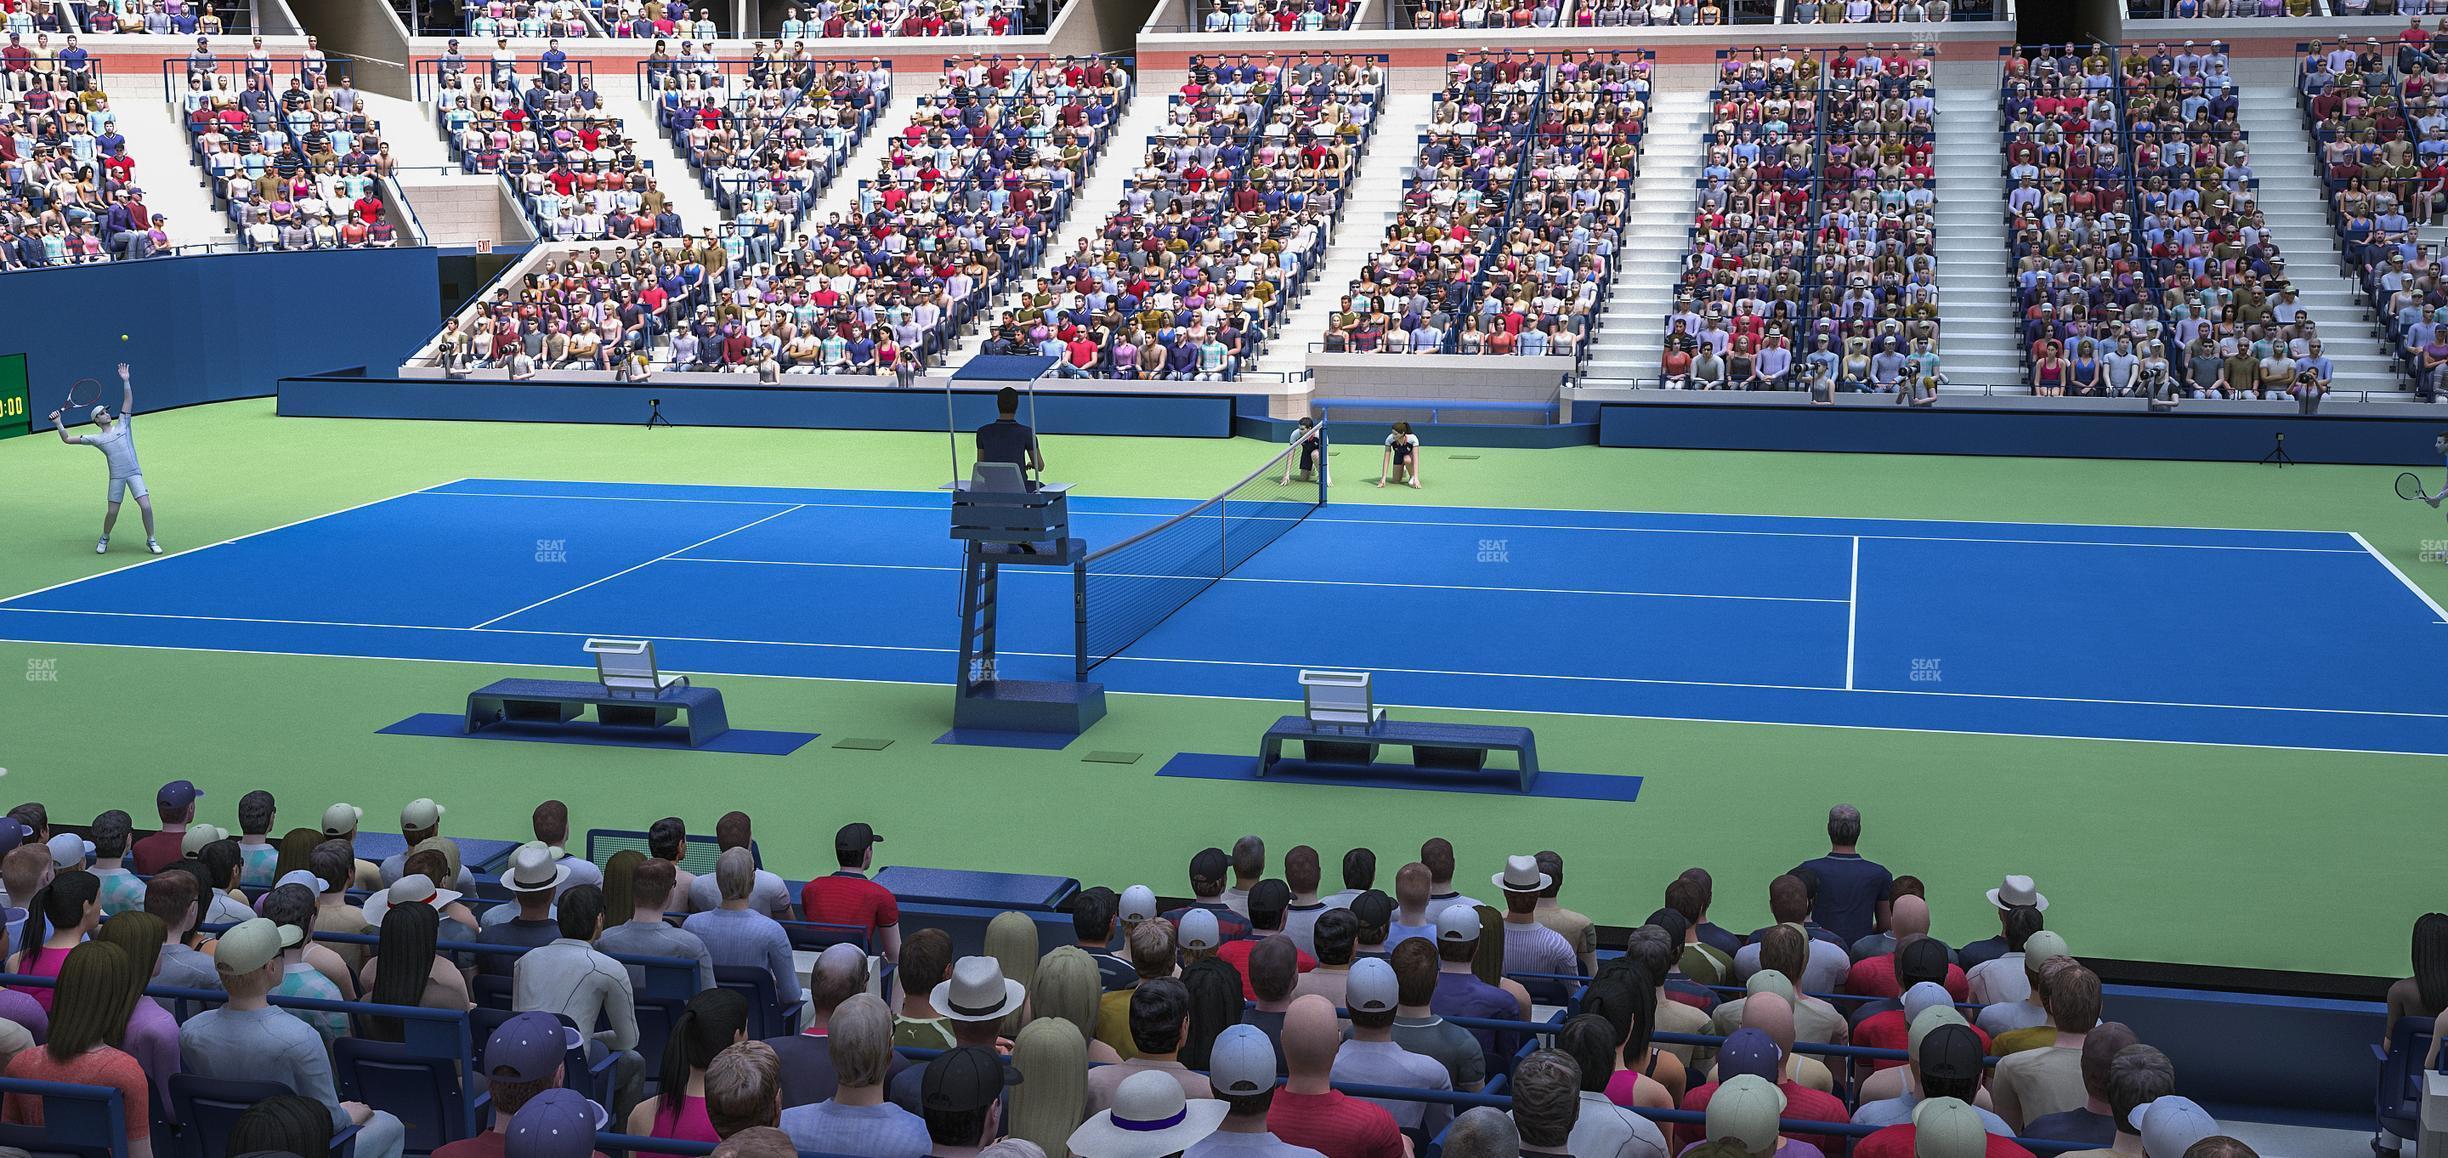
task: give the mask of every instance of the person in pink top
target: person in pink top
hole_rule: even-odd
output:
[[[60,873],[26,903],[28,915],[21,930],[19,948],[8,960],[12,973],[44,977],[57,977],[69,952],[86,940],[100,921],[99,879],[80,868]],[[47,1012],[53,1011],[53,990],[49,987],[21,986]]]
[[[724,1050],[745,1039],[749,1012],[746,999],[735,991],[717,988],[697,993],[673,1023],[663,1057],[659,1096],[634,1108],[626,1124],[630,1134],[687,1141],[720,1141],[708,1113],[705,1095],[706,1067]],[[640,1152],[639,1158],[669,1158],[673,1156]]]

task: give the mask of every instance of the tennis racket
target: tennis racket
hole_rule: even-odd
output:
[[[86,414],[101,396],[101,384],[98,379],[88,377],[78,379],[69,387],[62,417],[72,414],[81,416]]]
[[[2418,476],[2411,472],[2401,472],[2395,479],[2395,493],[2402,499],[2410,501],[2428,500],[2430,494]]]

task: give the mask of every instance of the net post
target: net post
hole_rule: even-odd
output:
[[[1072,566],[1074,585],[1074,650],[1075,682],[1087,683],[1091,665],[1088,653],[1087,569],[1085,552],[1076,552]]]

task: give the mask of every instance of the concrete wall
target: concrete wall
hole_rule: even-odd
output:
[[[1313,396],[1322,399],[1339,398],[1402,399],[1422,402],[1472,400],[1516,402],[1553,402],[1571,367],[1569,360],[1500,356],[1336,354],[1312,353],[1308,358],[1314,375]],[[1460,421],[1519,421],[1523,418],[1491,414],[1484,418],[1464,418]]]
[[[403,174],[398,182],[425,233],[428,244],[440,247],[470,246],[480,243],[514,243],[533,239],[533,231],[512,203],[504,182],[493,176],[458,176],[435,174]]]

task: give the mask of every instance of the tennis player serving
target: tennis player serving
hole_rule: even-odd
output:
[[[50,414],[63,444],[94,446],[105,455],[109,470],[108,494],[105,521],[94,551],[98,554],[108,553],[111,533],[119,516],[124,495],[132,491],[145,527],[147,551],[157,556],[164,553],[155,536],[155,516],[133,442],[132,420],[133,394],[128,364],[120,362],[116,367],[123,386],[122,406],[115,417],[106,405],[95,405],[89,413],[95,432],[72,438],[60,421],[62,411],[55,410]]]

